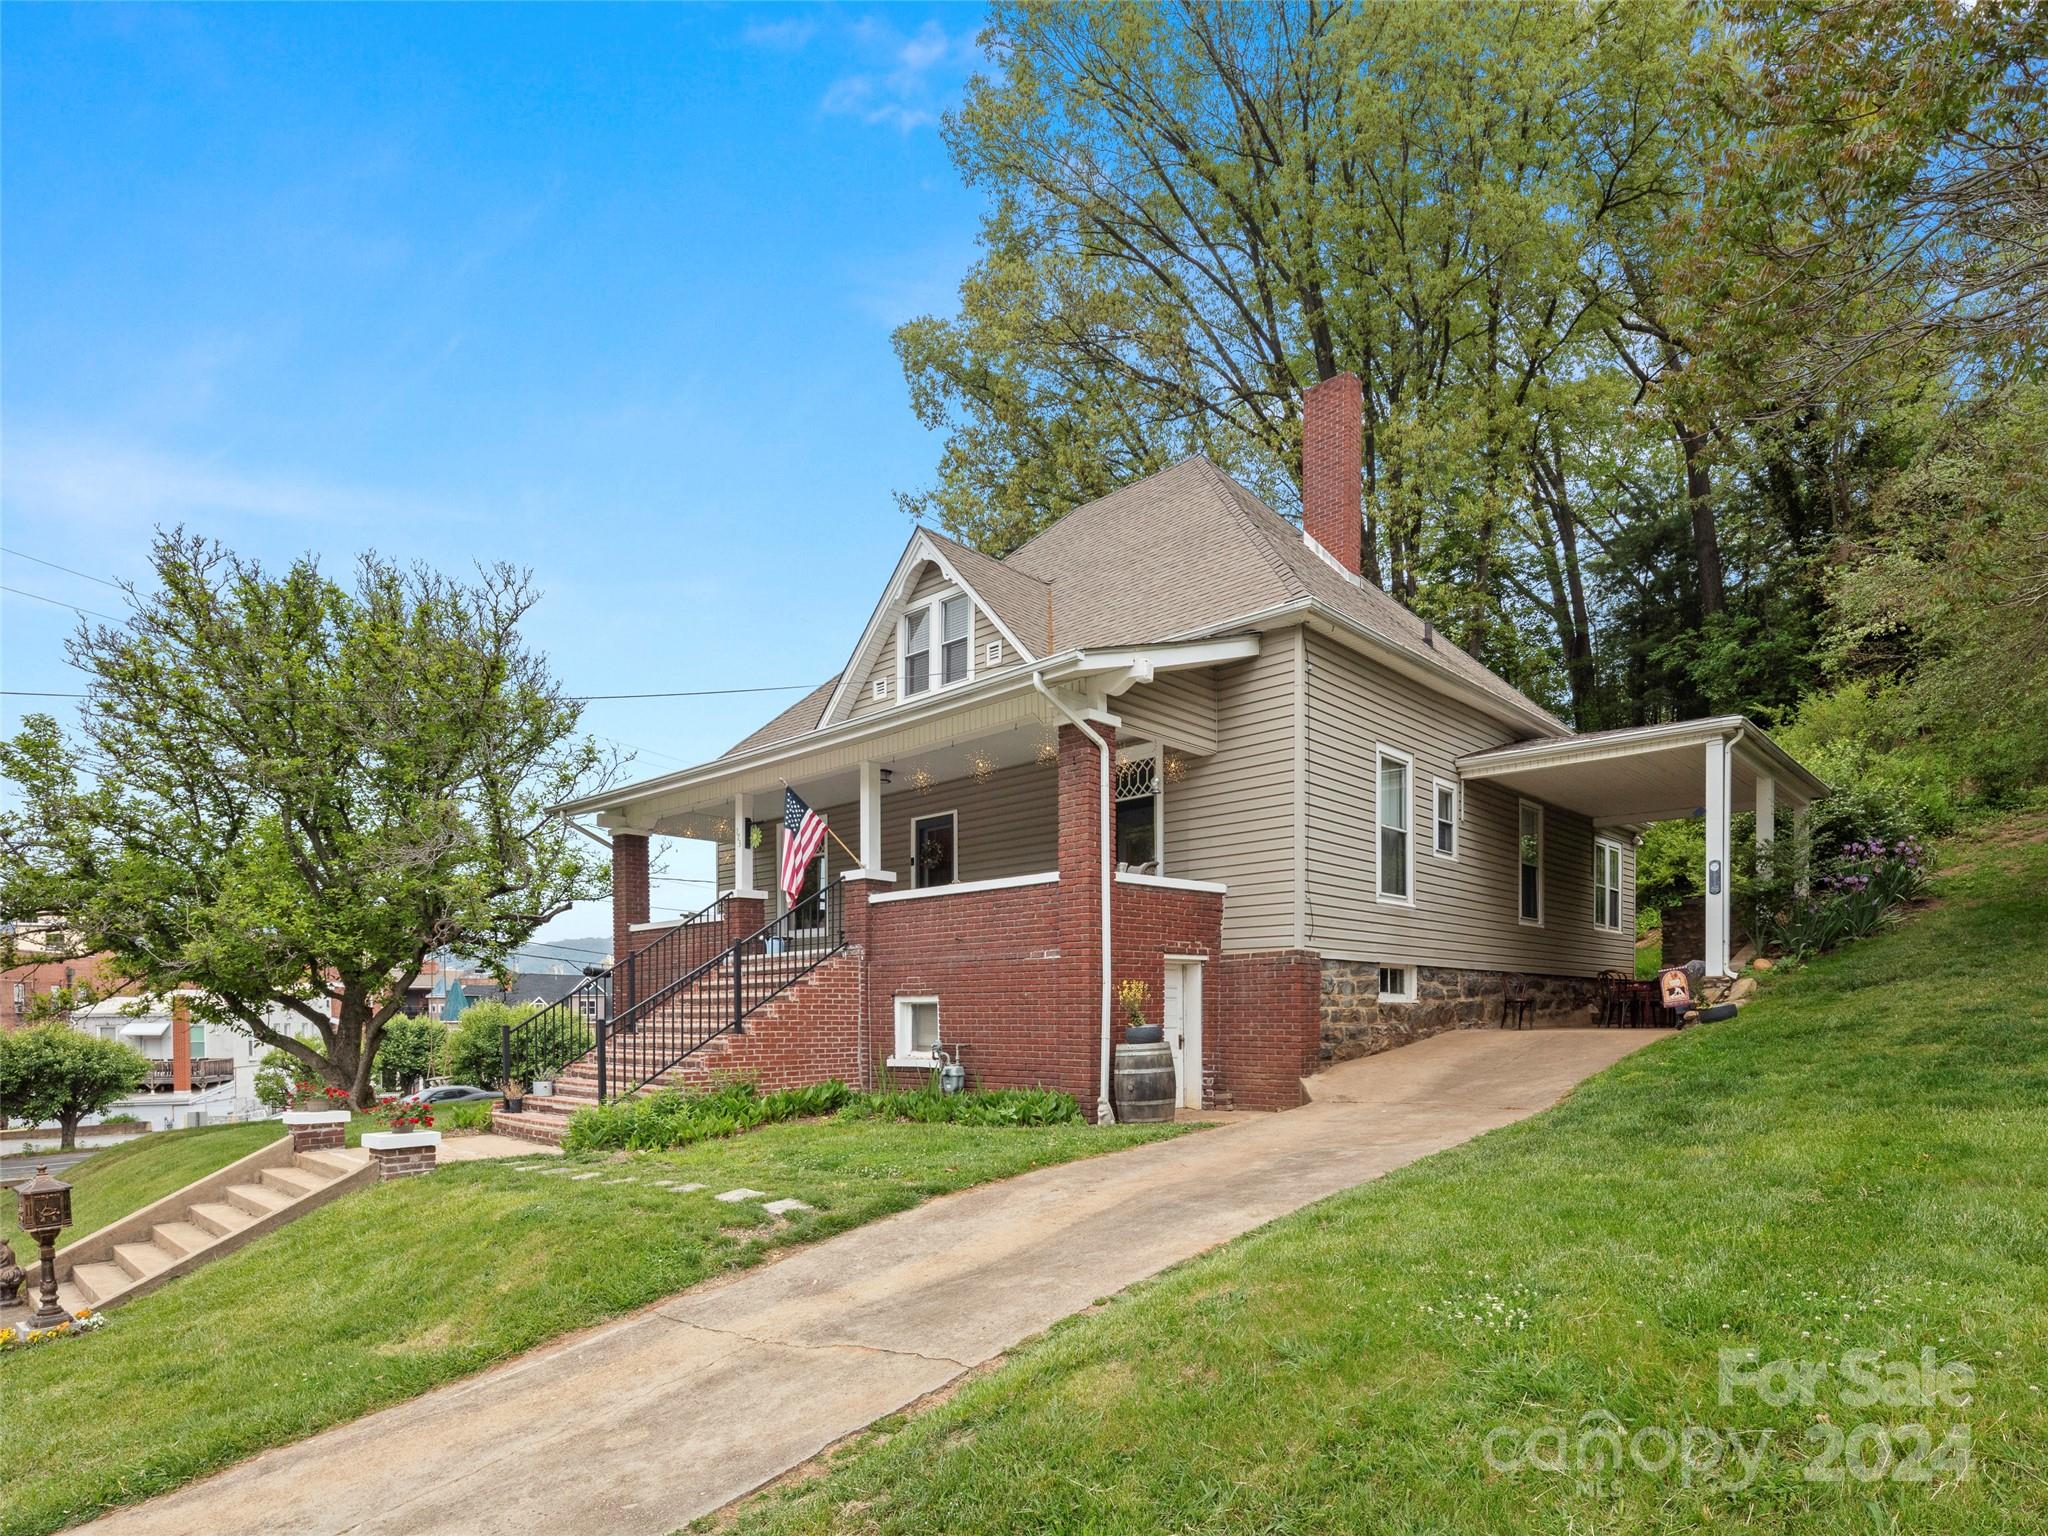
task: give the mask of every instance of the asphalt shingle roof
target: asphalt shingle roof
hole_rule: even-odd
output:
[[[1025,644],[1042,656],[1091,647],[1146,644],[1225,628],[1233,621],[1310,598],[1393,644],[1500,700],[1539,713],[1563,732],[1569,728],[1453,643],[1426,637],[1425,622],[1372,584],[1351,582],[1307,544],[1299,530],[1207,460],[1196,456],[1072,510],[1000,561],[927,528],[983,603]],[[838,681],[835,677],[732,748],[736,752],[788,740],[817,728]]]

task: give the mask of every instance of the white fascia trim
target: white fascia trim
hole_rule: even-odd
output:
[[[996,890],[1057,883],[1060,877],[1056,870],[1021,876],[955,883],[946,885],[907,890],[875,893],[868,898],[870,904],[937,898]]]
[[[1131,872],[1115,872],[1116,883],[1202,893],[1227,894],[1227,886],[1222,883],[1169,877]]]
[[[1732,748],[1747,747],[1771,762],[1773,774],[1782,773],[1795,782],[1795,792],[1816,800],[1830,792],[1830,786],[1802,765],[1745,716],[1735,715],[1676,722],[1517,744],[1468,755],[1456,762],[1462,777],[1493,779],[1523,768],[1571,766],[1628,756],[1641,749],[1668,750],[1700,745],[1719,737]]]

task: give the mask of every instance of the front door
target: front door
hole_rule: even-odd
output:
[[[1175,1103],[1181,1107],[1201,1109],[1201,1000],[1202,968],[1201,961],[1169,962],[1164,966],[1163,995],[1164,1036],[1171,1049],[1176,1083]]]

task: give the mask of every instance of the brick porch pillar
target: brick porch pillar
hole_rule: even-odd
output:
[[[1056,1017],[1050,1021],[1060,1043],[1061,1085],[1092,1115],[1100,1097],[1100,1047],[1102,976],[1102,820],[1104,797],[1100,748],[1076,727],[1062,723],[1058,733],[1058,832],[1060,983]],[[1094,729],[1105,739],[1114,758],[1115,729],[1097,724]]]
[[[612,952],[615,959],[610,1012],[615,1017],[629,1009],[634,999],[632,969],[627,958],[646,941],[647,935],[632,932],[633,925],[650,921],[651,903],[648,835],[615,831],[612,836],[613,912]]]

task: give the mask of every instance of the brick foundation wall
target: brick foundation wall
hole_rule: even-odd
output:
[[[1319,1062],[1318,1004],[1321,978],[1320,956],[1306,949],[1223,954],[1206,976],[1204,1069],[1213,1073],[1214,1091],[1234,1108],[1278,1110],[1296,1107],[1307,1100],[1300,1078],[1315,1071]]]
[[[1498,1026],[1509,979],[1519,978],[1533,1004],[1535,1022],[1589,1025],[1600,987],[1595,978],[1424,967],[1416,968],[1414,1003],[1382,1003],[1379,998],[1378,968],[1375,962],[1322,960],[1318,991],[1319,1055],[1325,1064],[1372,1054],[1451,1030]]]
[[[836,1079],[860,1087],[857,1047],[864,956],[857,948],[846,948],[818,966],[793,987],[774,998],[747,1019],[743,1033],[724,1036],[713,1076],[723,1079],[751,1079],[764,1093]]]
[[[878,1082],[922,1083],[925,1070],[890,1075],[884,1065],[894,1050],[896,998],[938,996],[942,1043],[956,1051],[973,1087],[1050,1086],[1072,1094],[1089,1110],[1096,1100],[1094,1012],[1077,1024],[1061,1010],[1071,993],[1059,937],[1062,884],[1041,884],[865,906],[868,1060],[876,1066]]]
[[[345,1146],[345,1125],[294,1126],[289,1129],[294,1152],[307,1152],[319,1150],[339,1150]]]

